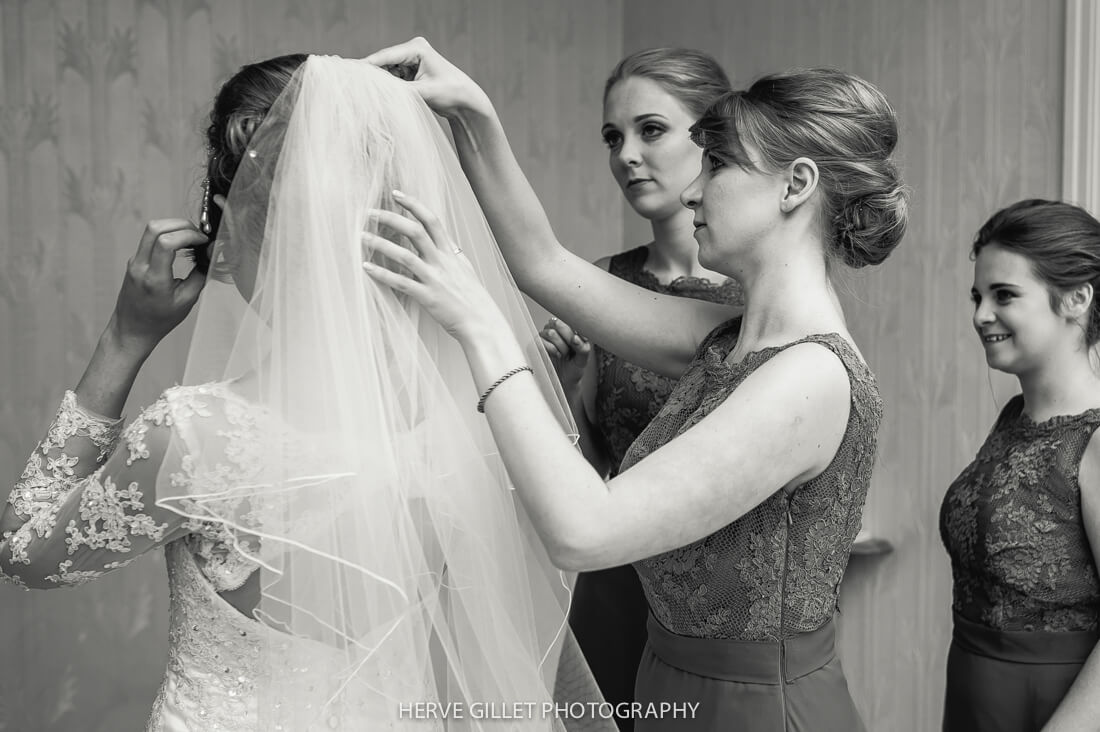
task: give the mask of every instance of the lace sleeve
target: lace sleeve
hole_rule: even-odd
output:
[[[56,505],[60,496],[68,492],[72,485],[101,465],[113,451],[121,432],[121,420],[111,420],[85,410],[77,403],[75,393],[67,390],[58,411],[45,436],[32,453],[21,477],[7,500],[16,516],[24,522]]]
[[[82,409],[71,391],[66,393],[58,413],[41,443],[34,449],[20,480],[9,494],[0,541],[0,580],[27,588],[46,588],[80,584],[128,563],[135,557],[175,536],[183,521],[178,515],[155,506],[153,493],[159,464],[171,437],[170,418],[162,401],[144,411],[124,432],[126,450],[115,452],[122,424]]]

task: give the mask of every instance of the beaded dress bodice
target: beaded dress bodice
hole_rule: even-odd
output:
[[[652,372],[596,346],[595,351],[597,378],[594,412],[594,422],[610,459],[610,477],[616,475],[628,448],[656,415],[672,390],[676,380]],[[720,285],[703,278],[680,277],[667,284],[661,283],[645,266],[648,255],[648,247],[642,246],[614,255],[609,262],[608,272],[627,281],[658,293],[735,305],[744,303],[740,287],[732,278]]]
[[[781,640],[822,627],[835,613],[840,584],[857,531],[870,482],[883,406],[874,377],[847,341],[837,334],[814,335],[787,345],[754,351],[732,365],[726,359],[738,341],[739,318],[719,326],[701,345],[695,359],[655,419],[631,447],[623,463],[623,472],[661,446],[695,425],[725,400],[754,371],[784,349],[809,341],[829,349],[841,360],[850,377],[851,405],[846,430],[833,461],[821,474],[791,491],[780,489],[748,513],[710,535],[688,545],[635,563],[654,616],[670,631],[685,636],[747,640]]]
[[[1086,446],[1100,422],[1100,408],[1036,423],[1025,414],[1022,394],[1009,400],[977,455],[949,487],[940,510],[940,535],[951,558],[953,578],[953,610],[969,621],[1002,631],[1096,631],[1100,617],[1100,580],[1082,517],[1078,471]]]
[[[169,658],[165,678],[154,704],[148,730],[184,729],[189,721],[203,724],[203,729],[216,730],[252,729],[256,727],[255,684],[260,671],[261,631],[272,632],[240,613],[218,595],[202,572],[185,540],[176,540],[165,547],[170,586]]]
[[[165,546],[170,588],[169,654],[165,677],[155,700],[147,732],[180,732],[198,729],[211,732],[239,732],[270,729],[277,732],[291,729],[280,723],[265,725],[259,704],[271,704],[275,714],[283,701],[258,698],[258,690],[273,673],[291,676],[308,673],[310,656],[320,663],[331,650],[318,644],[292,638],[243,615],[216,593],[185,538]],[[361,701],[353,710],[345,706],[322,713],[319,721],[308,728],[321,730],[400,729],[393,704],[370,707]],[[302,704],[320,709],[326,700],[306,697]],[[294,643],[293,655],[288,652]]]

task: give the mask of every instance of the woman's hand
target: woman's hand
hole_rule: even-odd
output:
[[[130,259],[114,312],[75,391],[79,403],[85,408],[110,418],[116,418],[120,415],[138,372],[159,341],[183,320],[197,301],[205,282],[205,276],[196,268],[184,279],[175,279],[172,269],[178,250],[205,243],[209,240],[189,222],[180,218],[151,221],[146,227],[135,255]]]
[[[370,232],[364,232],[363,237],[368,260],[374,254],[381,254],[391,262],[402,267],[408,274],[395,271],[365,260],[362,267],[375,280],[414,299],[449,333],[465,345],[481,336],[503,330],[511,334],[498,307],[477,277],[473,267],[442,226],[438,218],[416,199],[395,190],[394,199],[416,218],[410,219],[394,212],[377,210],[372,213],[378,228],[386,227],[409,240],[415,248],[415,252]]]
[[[591,350],[590,342],[557,317],[551,317],[540,333],[544,348],[552,360],[559,378],[566,390],[576,387],[581,381]]]
[[[206,243],[208,238],[187,221],[180,219],[165,219],[148,222],[135,255],[129,261],[108,331],[119,347],[137,354],[148,355],[160,341],[185,318],[197,301],[205,282],[205,276],[195,268],[184,280],[173,277],[173,266],[177,252],[186,248]]]
[[[415,69],[410,82],[433,111],[445,117],[455,117],[466,111],[488,114],[492,112],[492,105],[487,95],[470,77],[451,63],[439,53],[422,37],[416,37],[409,41],[377,51],[366,58],[368,62],[381,67],[404,67],[400,76],[407,79],[406,69]]]

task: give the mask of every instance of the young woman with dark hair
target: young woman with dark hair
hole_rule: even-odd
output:
[[[990,367],[1017,376],[1022,392],[1008,401],[974,460],[949,487],[941,509],[939,528],[952,562],[954,629],[948,660],[944,731],[954,732],[1020,732],[1093,729],[1100,714],[1100,653],[1096,653],[1100,615],[1100,438],[1100,373],[1095,350],[1100,334],[1100,222],[1079,207],[1057,201],[1023,200],[996,212],[982,227],[974,240],[973,322]]]

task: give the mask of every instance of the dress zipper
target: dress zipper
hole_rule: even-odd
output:
[[[784,556],[781,577],[781,584],[780,588],[781,598],[779,639],[780,651],[780,689],[784,731],[788,730],[788,719],[786,697],[786,652],[784,636],[785,630],[786,593],[789,556],[790,532],[793,522],[791,511],[791,497],[788,493],[785,497],[786,501],[786,527],[784,545]]]

